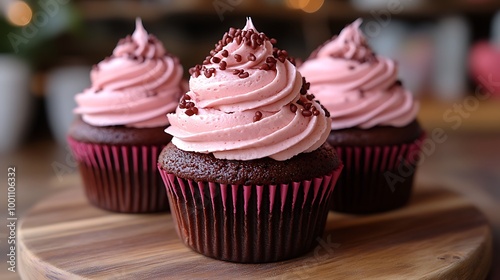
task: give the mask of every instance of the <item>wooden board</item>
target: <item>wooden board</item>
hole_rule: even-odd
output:
[[[177,237],[170,214],[132,215],[111,213],[95,208],[88,204],[79,187],[75,187],[43,200],[23,218],[18,234],[20,260],[20,273],[23,279],[159,279],[163,278],[188,279],[232,278],[237,279],[381,279],[484,279],[487,275],[491,261],[492,247],[491,233],[486,218],[464,198],[438,187],[417,187],[410,205],[400,210],[371,216],[355,216],[330,213],[323,238],[312,252],[302,257],[282,262],[265,264],[238,264],[219,261],[202,256],[185,247]]]

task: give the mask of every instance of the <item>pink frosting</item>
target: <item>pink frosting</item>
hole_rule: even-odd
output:
[[[338,36],[327,42],[311,55],[309,59],[301,65],[299,70],[308,80],[311,84],[311,91],[330,112],[332,120],[331,129],[338,129],[357,127],[367,129],[376,126],[392,126],[399,127],[404,126],[415,120],[419,109],[419,104],[414,99],[412,93],[403,88],[398,79],[398,72],[397,65],[394,61],[384,57],[376,56],[369,47],[364,36],[359,29],[362,20],[358,20],[344,28]]]
[[[250,160],[259,158],[270,157],[276,160],[286,160],[300,153],[313,151],[324,143],[329,133],[330,119],[326,117],[323,108],[314,100],[312,95],[306,94],[308,83],[304,82],[300,74],[288,59],[286,51],[273,49],[274,39],[269,39],[262,33],[257,32],[249,18],[244,29],[230,29],[211,52],[202,65],[197,65],[190,70],[190,91],[185,94],[175,114],[167,114],[171,125],[165,131],[173,136],[172,143],[182,150],[204,153],[213,153],[216,158],[242,160]]]
[[[114,50],[112,56],[102,61],[91,70],[91,78],[92,86],[76,96],[78,107],[73,111],[77,114],[81,114],[84,121],[94,126],[107,126],[122,125],[139,128],[165,126],[169,124],[165,114],[174,111],[182,94],[181,84],[183,69],[177,58],[167,54],[161,42],[145,30],[140,19],[136,20],[136,29],[132,36],[128,36],[120,41]]]

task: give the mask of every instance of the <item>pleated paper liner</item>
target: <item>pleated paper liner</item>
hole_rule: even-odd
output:
[[[190,248],[206,256],[221,260],[243,263],[258,263],[279,261],[299,256],[311,250],[316,244],[317,238],[322,236],[329,210],[334,186],[343,167],[339,167],[330,174],[320,178],[287,184],[247,186],[194,181],[180,178],[163,170],[159,167],[160,173],[165,183],[172,213],[179,237]]]
[[[332,210],[340,212],[356,214],[366,214],[382,212],[397,209],[407,204],[411,196],[418,159],[422,141],[427,137],[423,133],[420,138],[412,142],[398,145],[378,146],[353,146],[335,147],[338,155],[344,164],[344,169],[338,181],[335,189]]]
[[[108,145],[79,142],[68,136],[69,144],[78,163],[87,198],[92,204],[100,208],[112,211],[126,213],[148,213],[165,211],[169,210],[168,202],[165,189],[157,169],[157,159],[163,146]]]

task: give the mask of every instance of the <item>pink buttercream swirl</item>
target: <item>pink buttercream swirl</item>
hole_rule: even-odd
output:
[[[92,86],[76,96],[78,107],[73,111],[77,114],[81,114],[84,121],[94,126],[109,126],[122,125],[139,128],[165,126],[169,124],[165,114],[174,111],[182,94],[181,83],[183,69],[177,58],[167,54],[161,42],[145,30],[140,19],[136,20],[136,29],[132,36],[128,36],[120,41],[114,50],[112,56],[102,61],[91,70],[91,78]]]
[[[299,70],[311,83],[311,90],[322,103],[330,112],[332,120],[331,129],[338,129],[357,127],[367,129],[376,126],[389,126],[402,127],[415,120],[419,109],[419,104],[414,99],[412,93],[402,87],[398,79],[398,72],[397,65],[393,60],[375,55],[367,44],[364,36],[359,29],[362,20],[359,19],[342,30],[338,36],[327,42],[312,54],[310,58],[302,64]]]
[[[329,133],[330,119],[326,117],[323,108],[314,100],[314,96],[306,94],[309,84],[305,83],[293,64],[289,61],[286,51],[273,49],[274,39],[270,39],[262,33],[257,32],[249,18],[244,29],[230,29],[211,52],[202,65],[191,68],[190,91],[183,96],[175,114],[167,114],[171,125],[165,131],[173,136],[172,143],[182,150],[204,153],[213,153],[216,158],[240,160],[249,160],[268,157],[278,160],[286,160],[300,153],[313,151],[324,143]]]

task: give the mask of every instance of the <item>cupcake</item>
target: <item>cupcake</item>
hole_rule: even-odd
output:
[[[90,73],[92,86],[76,96],[77,107],[74,111],[77,117],[71,126],[68,135],[68,141],[78,163],[86,195],[91,203],[98,207],[116,212],[141,213],[164,211],[169,210],[164,187],[157,169],[157,159],[163,147],[171,141],[171,137],[163,132],[168,123],[166,114],[174,111],[182,94],[182,81],[183,69],[177,58],[167,53],[159,40],[154,36],[147,33],[138,18],[133,36],[127,36],[118,43],[112,55],[94,66]]]
[[[287,52],[273,47],[276,41],[257,31],[249,18],[244,29],[230,28],[202,64],[190,69],[190,91],[184,94],[175,113],[166,115],[172,125],[165,130],[173,136],[172,142],[163,149],[158,161],[158,167],[165,183],[173,217],[181,240],[190,248],[206,256],[221,260],[244,263],[272,262],[296,257],[309,251],[323,232],[334,187],[342,166],[333,149],[325,142],[330,130],[330,119],[326,117],[327,111],[322,108],[307,91],[307,85],[287,56]]]
[[[341,33],[315,50],[298,70],[311,82],[310,90],[330,112],[331,130],[327,142],[335,148],[345,167],[334,192],[333,210],[350,213],[372,213],[386,211],[401,207],[407,203],[410,198],[420,145],[424,133],[416,118],[420,106],[410,92],[404,88],[398,77],[397,64],[392,60],[377,55],[372,51],[360,29],[361,19],[343,28]]]

